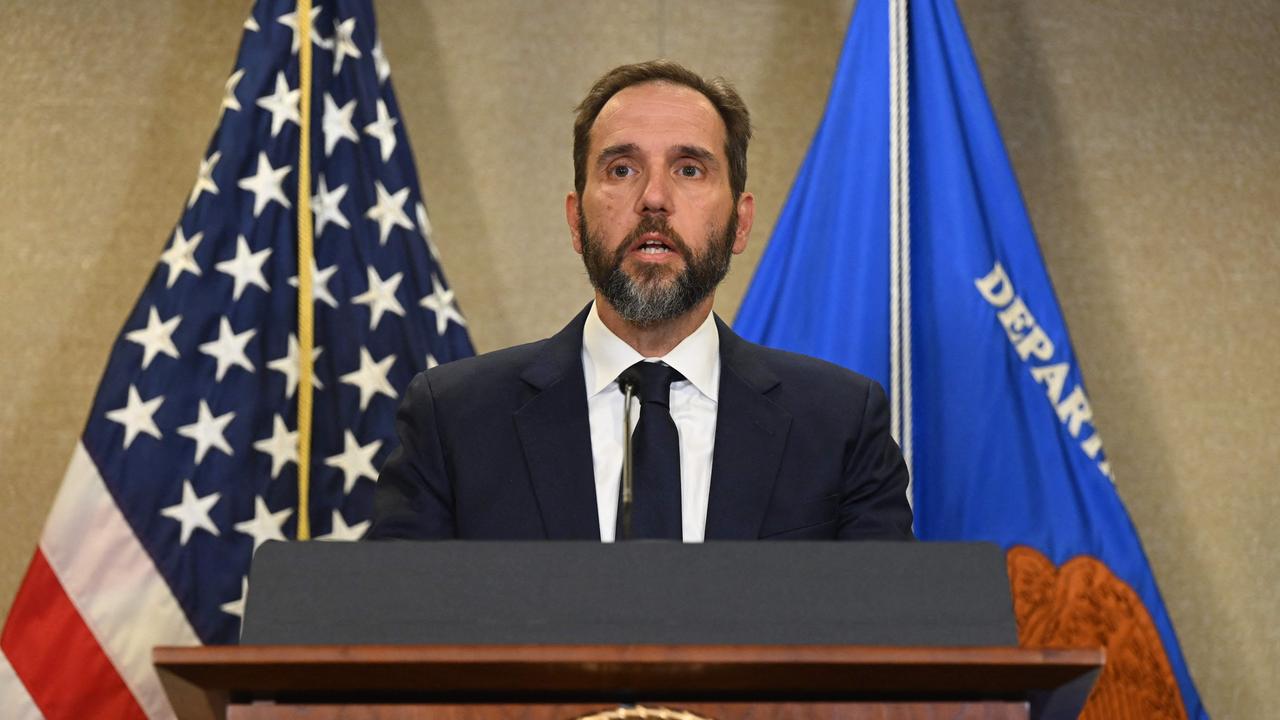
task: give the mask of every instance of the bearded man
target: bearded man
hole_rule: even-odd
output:
[[[743,341],[712,313],[715,289],[728,271],[731,255],[744,252],[754,217],[754,197],[745,191],[750,124],[747,108],[735,90],[722,79],[707,80],[668,60],[617,67],[598,80],[578,107],[574,130],[575,187],[565,202],[573,248],[581,254],[595,292],[595,300],[553,338],[435,367],[413,379],[396,419],[400,444],[378,477],[370,538],[613,540],[618,537],[697,541],[731,539],[910,539],[912,516],[905,494],[908,479],[901,453],[889,434],[888,407],[883,390],[870,379],[816,359],[766,348]],[[635,488],[625,516],[619,513],[622,472],[630,450]]]

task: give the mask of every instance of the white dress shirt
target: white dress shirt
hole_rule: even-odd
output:
[[[645,358],[606,327],[599,317],[594,303],[584,324],[582,357],[589,414],[598,516],[602,542],[612,542],[615,537],[623,455],[623,395],[617,382],[618,375],[638,361],[663,362],[677,370],[686,379],[673,382],[670,389],[670,411],[679,435],[681,486],[682,533],[684,542],[701,542],[704,538],[710,487],[721,366],[717,328],[712,315],[668,354],[660,358]],[[633,432],[641,411],[640,399],[633,397],[631,419]],[[635,493],[645,492],[643,488],[636,487]]]

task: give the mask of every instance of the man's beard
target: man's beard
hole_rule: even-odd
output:
[[[679,234],[670,227],[663,215],[646,215],[611,255],[598,237],[591,233],[580,207],[578,215],[578,227],[583,246],[583,260],[591,283],[624,320],[639,327],[649,327],[685,314],[711,294],[728,273],[737,223],[736,207],[725,226],[708,232],[706,251],[696,255]],[[672,270],[663,264],[641,263],[633,278],[622,266],[628,251],[639,237],[650,232],[661,233],[673,251],[678,252],[685,261],[684,268],[670,278]]]

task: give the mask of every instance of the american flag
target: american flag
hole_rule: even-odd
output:
[[[310,122],[313,227],[314,405],[311,444],[310,524],[317,539],[354,540],[367,526],[377,469],[393,449],[395,405],[414,373],[473,352],[465,325],[441,267],[369,0],[317,0],[308,17],[312,54],[310,119],[300,116],[300,15],[292,0],[259,0],[246,23],[236,63],[226,83],[215,132],[166,248],[114,346],[84,430],[0,640],[0,705],[6,717],[169,717],[173,714],[149,662],[152,646],[236,643],[252,551],[265,540],[297,537],[299,371],[297,213],[300,122]]]

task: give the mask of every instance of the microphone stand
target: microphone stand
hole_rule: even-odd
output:
[[[629,379],[621,381],[621,388],[624,394],[623,455],[621,486],[621,498],[619,510],[621,516],[619,526],[621,530],[621,537],[615,539],[628,540],[632,538],[633,471],[633,458],[631,424],[631,408],[634,395],[635,383]]]

